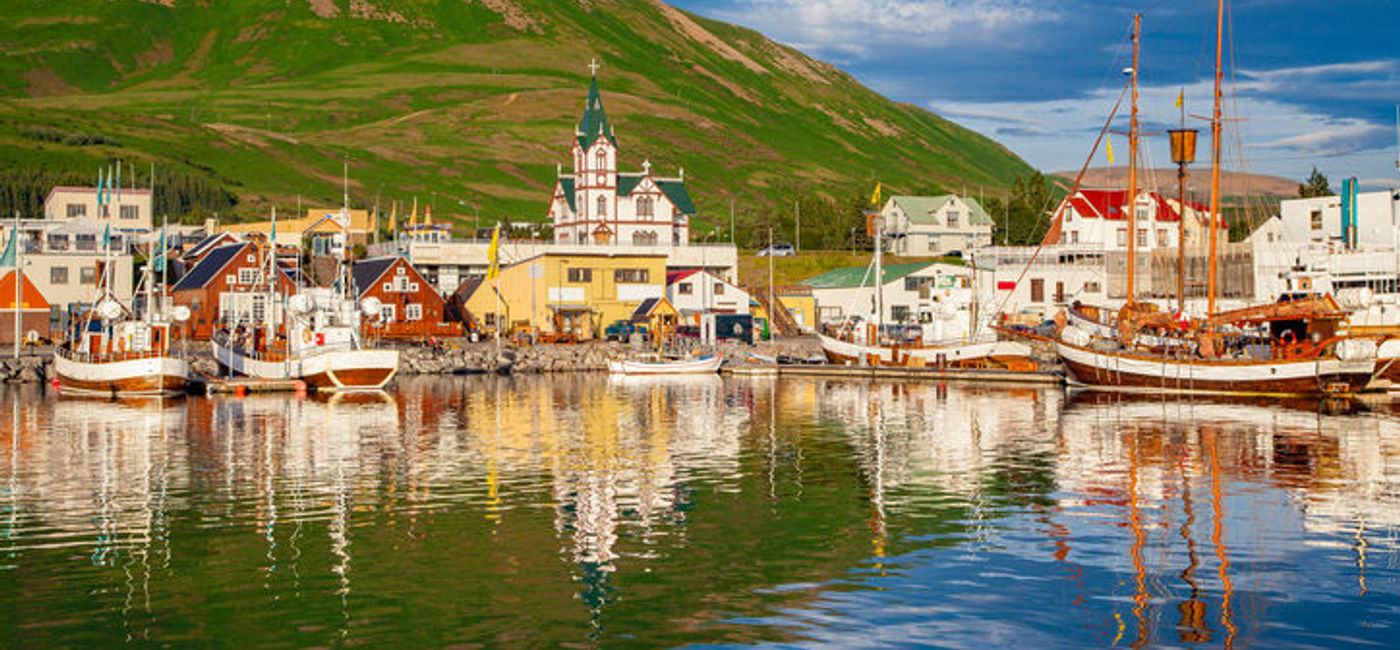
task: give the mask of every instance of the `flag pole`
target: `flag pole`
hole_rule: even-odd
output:
[[[22,248],[19,238],[20,216],[20,211],[16,208],[14,223],[15,230],[12,239],[15,245],[15,291],[13,304],[15,309],[14,318],[14,346],[13,355],[16,360],[20,357],[21,305],[22,282],[20,278],[22,266],[20,249]]]

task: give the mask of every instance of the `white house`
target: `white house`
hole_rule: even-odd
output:
[[[972,267],[940,263],[921,262],[883,266],[883,323],[892,324],[921,325],[925,330],[925,339],[940,340],[966,336],[971,333],[973,318],[982,316],[977,313],[976,279]],[[875,295],[871,267],[847,267],[832,270],[804,280],[802,284],[810,286],[817,305],[819,320],[822,324],[837,323],[855,318],[870,321],[874,313]]]
[[[51,220],[67,220],[71,219],[95,221],[112,224],[113,228],[132,230],[150,230],[152,226],[152,195],[149,189],[123,188],[119,194],[113,192],[110,199],[105,200],[105,207],[100,211],[97,198],[98,188],[58,186],[51,189],[44,202],[45,218]]]
[[[565,175],[560,168],[548,212],[556,242],[562,244],[685,246],[690,242],[689,222],[696,211],[686,189],[683,168],[676,177],[663,177],[653,174],[650,161],[643,162],[641,173],[618,173],[618,142],[603,108],[596,77],[592,79],[583,115],[577,126],[571,149],[574,173]]]
[[[1392,298],[1400,294],[1400,189],[1356,194],[1354,204],[1343,211],[1346,195],[1303,198],[1282,201],[1279,215],[1265,221],[1245,240],[1253,246],[1257,300],[1270,301],[1285,293],[1308,292],[1335,293],[1341,289],[1364,288]]]
[[[1066,197],[1057,209],[1062,212],[1058,226],[1047,233],[1044,244],[1096,247],[1104,251],[1124,251],[1128,250],[1127,190],[1081,190],[1072,196]],[[1141,191],[1136,200],[1137,217],[1136,251],[1144,252],[1159,248],[1174,248],[1178,245],[1181,209],[1179,201],[1152,191]],[[1202,243],[1208,235],[1206,227],[1208,207],[1187,201],[1186,246]],[[1228,241],[1228,226],[1220,219],[1217,242]]]
[[[938,196],[893,196],[885,204],[881,211],[886,233],[892,238],[891,250],[892,254],[909,256],[940,255],[955,251],[969,251],[992,243],[993,220],[975,199],[946,194]]]
[[[666,299],[686,318],[705,313],[749,314],[750,295],[739,286],[705,270],[697,269],[675,271],[668,271],[666,279]]]

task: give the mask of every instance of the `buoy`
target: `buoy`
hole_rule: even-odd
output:
[[[307,384],[303,381],[297,381],[295,384],[295,392],[298,397],[305,397],[307,394]]]
[[[239,384],[235,386],[235,395],[238,397],[242,397],[246,396],[247,390],[247,385]]]
[[[52,387],[56,389],[60,388],[60,381],[56,376],[52,381]]]

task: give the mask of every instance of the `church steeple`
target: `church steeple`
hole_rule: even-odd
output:
[[[613,147],[617,148],[617,142],[611,126],[607,119],[601,100],[596,74],[598,66],[595,60],[589,65],[593,73],[591,80],[589,92],[583,115],[578,125],[576,134],[581,148],[585,149],[600,136],[606,137]]]

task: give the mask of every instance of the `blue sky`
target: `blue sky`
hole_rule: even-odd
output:
[[[920,105],[1001,141],[1039,169],[1078,169],[1122,86],[1121,70],[1131,64],[1131,15],[1143,12],[1141,105],[1146,130],[1159,131],[1177,124],[1176,95],[1184,87],[1188,112],[1209,115],[1214,54],[1215,1],[1209,0],[1144,0],[1138,3],[1103,0],[670,0],[673,4],[701,15],[750,27],[849,71],[867,85],[893,99]],[[1368,186],[1398,186],[1395,106],[1400,101],[1400,2],[1389,0],[1237,0],[1233,3],[1234,81],[1226,90],[1227,113],[1246,119],[1227,129],[1227,141],[1244,143],[1226,148],[1227,166],[1239,169],[1242,150],[1247,171],[1302,179],[1315,164],[1339,186],[1341,178],[1355,176]],[[1170,166],[1163,135],[1145,153],[1146,166]],[[1128,147],[1121,136],[1114,146],[1120,165]],[[1207,162],[1208,147],[1201,148],[1201,163]],[[1196,123],[1208,139],[1208,124]],[[1096,165],[1107,164],[1100,152]]]

